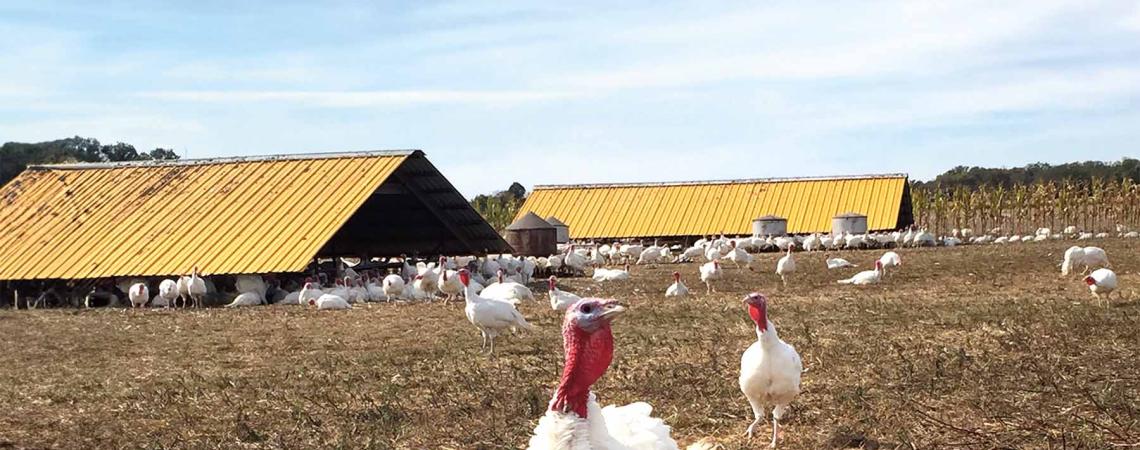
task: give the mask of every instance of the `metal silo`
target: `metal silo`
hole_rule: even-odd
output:
[[[752,221],[753,236],[782,236],[787,234],[787,219],[785,218],[773,215],[767,215],[757,218]]]
[[[554,216],[550,216],[544,220],[556,229],[556,242],[559,244],[563,244],[568,243],[570,239],[569,234],[569,226]]]
[[[532,212],[528,213],[510,225],[506,229],[506,241],[515,251],[514,256],[548,256],[557,252],[556,238],[557,229]]]
[[[868,216],[852,212],[842,214],[838,215],[833,218],[832,227],[832,233],[836,235],[843,233],[856,234],[865,234],[868,230]]]

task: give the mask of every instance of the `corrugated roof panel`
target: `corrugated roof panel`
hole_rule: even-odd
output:
[[[149,163],[44,166],[29,169],[0,190],[0,221],[6,229],[0,239],[0,279],[85,278],[179,274],[197,264],[204,273],[255,273],[303,270],[311,258],[412,152],[387,152]]]
[[[884,175],[839,178],[781,179],[678,183],[552,186],[537,186],[520,209],[520,216],[531,210],[542,216],[556,215],[569,225],[571,236],[575,239],[689,236],[704,236],[718,234],[751,234],[751,219],[763,214],[774,214],[788,219],[788,231],[792,233],[830,232],[832,216],[853,210],[868,215],[870,229],[888,229],[896,226],[906,175]]]

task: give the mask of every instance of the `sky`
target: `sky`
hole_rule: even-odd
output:
[[[140,149],[171,148],[189,158],[382,149],[420,149],[467,197],[504,189],[513,181],[535,184],[662,181],[896,173],[926,180],[956,165],[1006,167],[1041,161],[1114,160],[1140,153],[1140,1],[998,1],[609,2],[421,1],[405,2],[175,1],[64,2],[42,1],[0,3],[0,141],[34,142],[78,135],[106,142],[128,142]]]

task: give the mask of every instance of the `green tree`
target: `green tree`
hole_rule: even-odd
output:
[[[51,164],[85,162],[106,162],[140,160],[161,160],[178,159],[179,155],[170,149],[157,148],[149,152],[140,152],[132,145],[120,142],[110,145],[103,145],[96,139],[76,136],[75,137],[35,143],[8,142],[0,146],[0,185],[5,184],[25,169],[28,165],[39,164]]]
[[[526,188],[517,182],[513,182],[507,190],[488,195],[478,195],[471,202],[472,207],[484,217],[497,231],[502,232],[513,220],[526,197]]]

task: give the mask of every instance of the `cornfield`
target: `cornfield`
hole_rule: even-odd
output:
[[[971,228],[979,234],[998,227],[1005,234],[1028,234],[1043,226],[1058,231],[1068,226],[1075,226],[1084,232],[1114,232],[1117,225],[1134,226],[1140,223],[1140,185],[1129,179],[1114,182],[1094,177],[1086,182],[1065,181],[1017,185],[1011,187],[982,185],[976,188],[956,187],[952,189],[915,189],[911,192],[915,223],[937,233],[947,233],[952,229]]]

